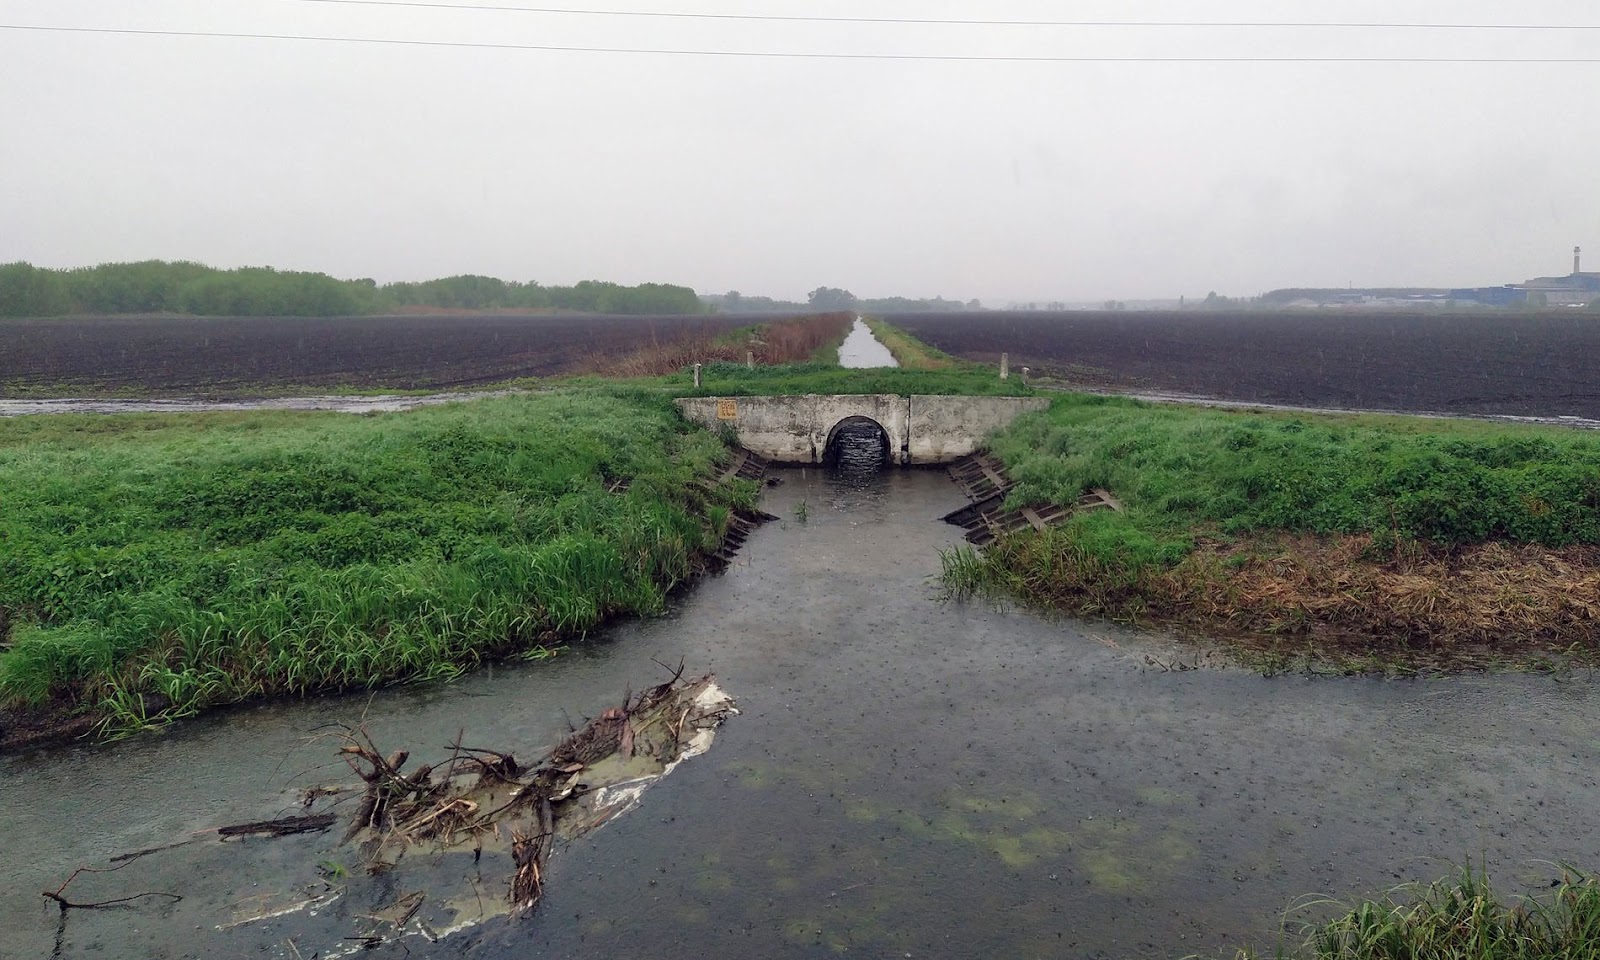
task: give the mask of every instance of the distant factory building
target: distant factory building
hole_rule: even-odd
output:
[[[1476,304],[1484,306],[1503,307],[1517,306],[1526,303],[1528,298],[1527,292],[1516,285],[1508,284],[1500,287],[1458,288],[1449,291],[1448,302],[1462,304]]]
[[[1575,247],[1573,251],[1573,273],[1564,277],[1543,277],[1530,279],[1521,285],[1521,289],[1530,300],[1538,300],[1549,306],[1561,306],[1582,307],[1600,299],[1600,272],[1582,272],[1581,267],[1581,248]]]

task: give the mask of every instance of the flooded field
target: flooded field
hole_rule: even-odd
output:
[[[397,871],[334,903],[224,930],[228,917],[257,913],[274,890],[358,887],[339,875],[353,855],[335,846],[339,833],[190,846],[144,858],[116,874],[83,878],[83,897],[170,890],[185,900],[59,916],[37,892],[55,888],[74,868],[222,824],[297,813],[299,787],[347,778],[321,725],[365,716],[377,742],[435,758],[463,728],[470,742],[535,755],[567,731],[567,725],[664,676],[657,661],[713,671],[740,706],[708,755],[691,760],[644,796],[641,808],[556,855],[545,900],[530,918],[494,919],[433,944],[416,937],[366,954],[489,958],[635,956],[1177,956],[1272,940],[1284,907],[1302,893],[1369,894],[1482,857],[1506,887],[1548,884],[1560,859],[1591,865],[1600,859],[1600,827],[1591,815],[1600,751],[1600,688],[1591,677],[1478,676],[1414,681],[1263,676],[1209,666],[1204,651],[1110,628],[937,600],[938,551],[960,537],[936,519],[962,500],[942,471],[840,471],[784,469],[762,505],[781,519],[756,531],[729,571],[683,594],[670,618],[622,624],[544,664],[485,669],[457,683],[235,710],[112,747],[79,747],[0,761],[2,956],[325,956],[359,948],[360,915],[427,882],[450,880],[474,892],[454,913],[493,915],[505,877],[418,854],[413,872]]]

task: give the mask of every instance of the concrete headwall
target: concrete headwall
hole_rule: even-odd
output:
[[[779,462],[817,463],[822,461],[833,429],[851,417],[866,417],[878,423],[888,435],[891,458],[897,464],[947,463],[979,449],[986,437],[1023,413],[1048,408],[1048,398],[863,395],[808,395],[794,396],[719,398],[680,398],[676,402],[686,418],[711,429],[731,425],[743,446],[764,457]]]
[[[977,397],[965,396],[914,396],[909,398],[908,463],[946,463],[968,456],[981,448],[988,436],[1006,426],[1023,413],[1047,409],[1051,403],[1048,398]]]

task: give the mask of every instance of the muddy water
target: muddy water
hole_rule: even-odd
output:
[[[380,743],[439,747],[464,727],[475,745],[548,744],[564,730],[564,714],[592,715],[661,673],[654,659],[715,670],[742,706],[709,755],[693,760],[645,796],[642,807],[552,860],[548,898],[530,920],[494,921],[436,945],[410,941],[412,955],[485,957],[714,956],[814,957],[842,950],[869,956],[1175,956],[1270,938],[1284,905],[1303,892],[1374,892],[1481,855],[1504,882],[1548,882],[1549,860],[1600,861],[1600,826],[1592,815],[1600,748],[1600,689],[1593,679],[1504,676],[1417,681],[1256,676],[1239,670],[1166,671],[1157,663],[1197,654],[1115,630],[935,600],[936,551],[956,537],[935,519],[960,501],[941,473],[906,471],[846,479],[786,469],[764,505],[781,519],[755,534],[728,573],[688,592],[671,618],[626,624],[548,664],[486,670],[455,684],[241,710],[109,749],[84,747],[0,764],[0,863],[8,881],[0,898],[0,956],[47,957],[57,937],[56,916],[36,895],[79,864],[171,840],[197,828],[291,812],[294,784],[339,779],[324,763],[333,745],[300,742],[328,720],[365,714]],[[318,861],[350,861],[329,835],[231,845],[203,844],[139,860],[129,873],[87,878],[83,896],[174,889],[185,902],[69,916],[61,956],[308,956],[328,943],[327,919],[298,914],[222,933],[216,918],[262,892],[306,882]],[[416,887],[399,873],[351,914]],[[503,877],[486,870],[475,887],[489,900],[501,895]]]
[[[839,349],[839,362],[842,367],[851,368],[866,368],[899,367],[898,362],[884,344],[878,340],[863,320],[858,317]]]

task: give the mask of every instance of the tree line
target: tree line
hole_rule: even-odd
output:
[[[699,298],[715,310],[730,313],[796,313],[813,311],[826,312],[854,311],[873,314],[887,314],[976,311],[984,309],[977,299],[964,302],[936,297],[929,299],[917,299],[901,297],[873,298],[859,298],[848,290],[823,286],[810,291],[806,302],[778,300],[769,297],[744,295],[735,290],[722,294],[703,295]]]
[[[202,316],[342,316],[385,313],[410,308],[482,310],[508,309],[551,310],[613,314],[696,314],[708,311],[692,288],[650,282],[633,286],[587,280],[572,286],[551,286],[467,275],[425,281],[379,284],[371,279],[341,280],[322,273],[277,270],[266,266],[224,270],[189,262],[145,261],[60,270],[35,267],[25,262],[0,265],[0,317],[47,317],[77,314],[130,314],[169,313]]]

